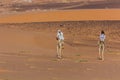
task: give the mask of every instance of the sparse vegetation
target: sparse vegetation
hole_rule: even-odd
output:
[[[80,56],[80,54],[75,55],[78,56]]]
[[[79,59],[75,61],[76,63],[83,62],[88,62],[88,60],[84,59]]]

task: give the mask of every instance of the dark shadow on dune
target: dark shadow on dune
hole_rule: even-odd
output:
[[[38,58],[42,55],[37,55],[26,53],[28,54],[19,52],[18,53],[14,53],[8,52],[10,53],[6,52],[0,52],[0,55],[12,56],[23,57],[34,57]]]
[[[82,47],[80,46],[85,47],[98,47],[98,44],[95,43],[98,41],[94,42],[96,41],[92,41],[92,44],[90,40],[89,43],[74,43],[66,41],[65,40],[65,44],[66,44],[73,47]],[[107,44],[106,42],[105,48],[109,49],[113,49],[117,50],[115,49],[119,50],[120,48],[120,46],[119,48],[120,43]],[[114,45],[116,46],[111,46]]]
[[[109,8],[107,9],[116,8],[120,8],[120,2],[98,2],[100,3],[91,2],[93,3],[89,3],[85,5],[81,6],[74,7],[68,8],[66,9],[106,9]]]
[[[89,47],[96,47],[97,45],[93,42],[95,41],[88,41],[91,43],[86,44],[88,43],[75,43],[67,41],[65,41],[65,43],[73,47],[82,47],[80,46],[86,47],[84,46]]]
[[[79,2],[62,3],[43,3],[45,4],[35,3],[25,4],[19,3],[11,4],[13,5],[9,6],[9,9],[12,11],[19,11],[17,12],[21,11],[36,10],[62,10],[77,9],[99,9],[114,8],[120,8],[120,1],[106,1],[108,2],[104,1],[81,1]]]
[[[38,4],[40,3],[36,4],[19,4],[21,3],[17,4],[12,4],[10,8],[11,8],[11,11],[21,11],[34,10],[32,9],[37,10],[35,9],[44,10],[49,10],[54,9],[52,10],[56,9],[60,9],[68,6],[77,5],[82,3],[84,2],[79,2],[75,3],[77,2],[74,2],[70,3],[52,3]]]

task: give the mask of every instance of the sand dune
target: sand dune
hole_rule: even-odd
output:
[[[0,80],[119,80],[120,69],[120,31],[119,27],[120,23],[120,9],[104,9],[103,8],[115,8],[119,8],[119,0],[114,1],[112,0],[108,0],[111,2],[106,3],[102,1],[91,0],[84,4],[79,0],[81,2],[70,2],[70,4],[67,2],[58,2],[52,3],[47,0],[43,0],[49,3],[44,3],[36,4],[38,0],[32,3],[24,3],[22,1],[14,4],[9,0],[2,0],[0,3]],[[62,55],[64,57],[61,59],[56,59],[56,43],[57,45],[56,37],[56,33],[59,28],[63,31],[65,38],[65,48]],[[106,35],[105,48],[105,60],[103,61],[98,60],[98,41],[99,35],[101,30],[104,30]],[[79,9],[81,8],[84,10],[70,10],[73,9]],[[87,9],[89,8],[102,8],[100,9]],[[40,7],[42,10],[41,12]],[[86,8],[86,10],[83,9]],[[107,7],[106,6],[107,3]]]
[[[73,9],[71,10],[82,9],[107,9],[105,8],[110,9],[117,9],[115,8],[119,9],[120,7],[120,1],[118,0],[58,0],[60,1],[56,0],[34,0],[31,2],[28,1],[28,2],[25,0],[4,0],[0,1],[0,12],[22,12],[35,10],[35,11],[39,10],[39,11],[43,10],[41,11],[46,10],[50,11],[53,10],[69,10]]]
[[[0,24],[0,37],[1,35],[0,44],[0,79],[5,80],[34,80],[32,79],[38,80],[42,79],[43,80],[57,79],[58,80],[74,80],[76,77],[76,80],[81,80],[79,79],[86,80],[91,80],[95,79],[99,80],[104,80],[108,79],[113,80],[119,80],[120,68],[119,70],[120,63],[119,65],[120,57],[119,55],[120,51],[120,37],[120,33],[119,29],[120,21],[79,21],[71,22],[67,21],[69,22],[59,22],[29,23],[22,23]],[[65,38],[65,47],[62,60],[56,59],[56,45],[57,43],[55,38],[57,29],[61,29],[63,31]],[[100,31],[101,30],[105,30],[106,36],[106,42],[105,61],[101,61],[97,60],[98,52],[97,42]]]
[[[45,22],[60,21],[77,21],[92,20],[120,20],[120,10],[118,9],[103,9],[99,10],[77,10],[61,11],[52,11],[38,12],[40,11],[36,12],[29,12],[17,14],[13,13],[15,14],[8,14],[10,15],[5,14],[1,15],[0,19],[0,23],[19,23],[34,22]]]

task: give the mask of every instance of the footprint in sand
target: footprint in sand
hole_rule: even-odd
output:
[[[52,68],[47,68],[47,70],[51,71],[52,70],[54,69]]]
[[[26,63],[25,66],[29,67],[31,69],[36,69],[37,67],[33,65]]]
[[[29,66],[30,69],[36,69],[36,66]]]
[[[84,62],[88,62],[88,60],[84,59],[79,59],[75,61],[75,63]]]
[[[88,68],[85,70],[90,71],[94,69]]]
[[[0,73],[3,73],[12,72],[14,72],[6,69],[5,69],[0,69]]]
[[[37,62],[41,59],[32,58],[28,58],[27,61],[30,62]]]
[[[6,64],[8,62],[5,62],[1,61],[0,64]]]

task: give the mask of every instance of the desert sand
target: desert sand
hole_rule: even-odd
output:
[[[3,80],[75,80],[81,80],[79,79],[86,80],[119,80],[120,68],[119,70],[120,64],[119,65],[120,59],[120,46],[119,37],[120,37],[119,33],[120,33],[119,27],[120,21],[71,21],[73,22],[67,21],[68,22],[62,21],[64,22],[40,22],[32,23],[13,23],[9,24],[5,23],[4,24],[0,23],[0,38],[1,36],[0,43],[0,79]],[[56,58],[56,45],[57,43],[55,38],[57,29],[61,29],[63,31],[65,38],[65,47],[63,55],[63,59],[60,59],[62,60]],[[97,59],[98,55],[98,47],[97,43],[100,31],[101,30],[105,30],[107,38],[106,41],[105,60],[101,61]]]
[[[54,11],[36,11],[30,12],[32,11],[28,12],[18,13],[5,14],[1,14],[0,19],[0,23],[22,23],[37,22],[47,22],[62,21],[80,21],[95,20],[100,20],[98,21],[107,20],[120,20],[120,10],[118,9],[95,9],[89,10],[90,9],[86,10],[70,10]]]
[[[1,0],[0,3],[0,80],[120,80],[120,50],[120,12],[119,7],[120,9],[120,0],[83,0],[75,0],[75,2],[72,0],[69,2],[65,2],[68,0],[55,0],[54,2],[49,0],[34,0],[34,2],[30,3],[21,0]],[[56,33],[59,28],[63,31],[65,38],[65,48],[62,55],[64,57],[61,59],[57,59],[56,54],[56,43],[57,45],[56,37]],[[106,35],[105,48],[105,61],[98,60],[98,44],[99,35],[101,30],[104,30]]]

